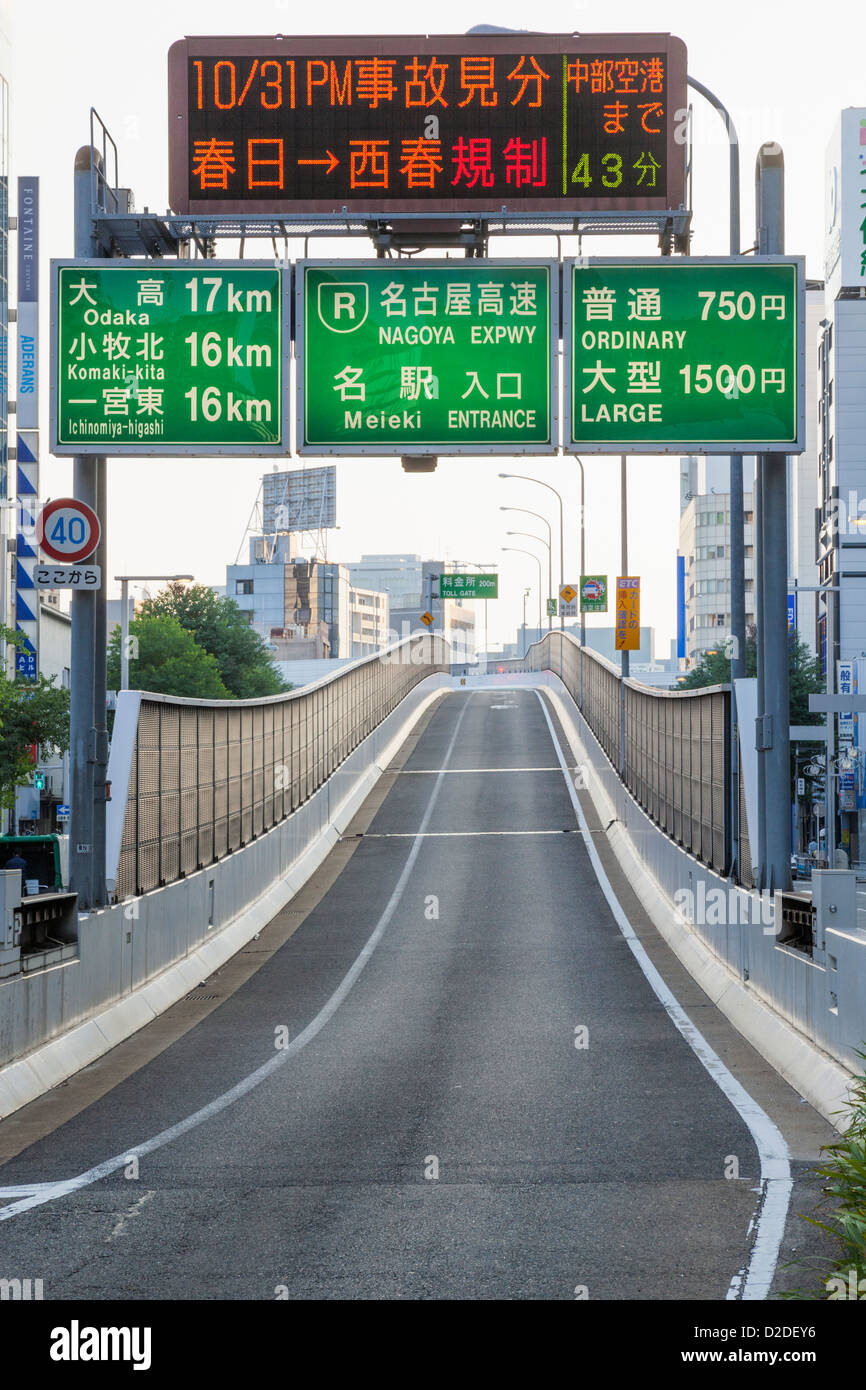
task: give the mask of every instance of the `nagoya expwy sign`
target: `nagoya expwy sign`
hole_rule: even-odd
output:
[[[800,452],[804,449],[804,299],[802,258],[752,257],[723,259],[699,258],[578,259],[566,269],[571,288],[566,297],[566,449],[589,452],[699,453]]]
[[[678,208],[684,201],[684,121],[686,110],[686,49],[681,40],[665,34],[545,35],[499,34],[425,37],[311,37],[187,38],[172,45],[169,55],[170,204],[176,213],[272,212],[281,214],[440,211],[616,211]]]
[[[517,263],[474,260],[383,261],[299,262],[297,268],[298,452],[303,454],[548,453],[556,449],[555,371],[558,340],[557,280],[550,262],[524,261]]]
[[[288,328],[288,293],[284,294],[282,272],[271,263],[206,261],[168,265],[163,261],[122,262],[93,260],[52,263],[51,447],[55,453],[164,454],[263,454],[288,452],[288,388],[284,377]]]

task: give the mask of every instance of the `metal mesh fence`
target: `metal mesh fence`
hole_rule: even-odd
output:
[[[570,634],[550,633],[530,648],[523,659],[496,663],[509,671],[554,670],[579,705],[590,728],[636,801],[664,832],[708,866],[724,874],[731,860],[730,795],[730,689],[718,686],[696,691],[662,691],[628,681],[623,688],[620,675],[605,659],[582,647]],[[741,881],[751,882],[751,868],[744,807],[740,816],[740,865],[746,869]],[[620,749],[622,727],[625,741],[624,759]]]
[[[260,700],[208,702],[142,694],[128,791],[117,878],[117,898],[143,893],[203,868],[265,832],[302,805],[361,742],[423,678],[449,669],[449,645],[439,636],[419,633],[382,654],[357,662],[312,687]]]

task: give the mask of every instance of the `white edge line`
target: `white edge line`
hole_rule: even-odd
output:
[[[536,690],[588,854],[600,886],[616,923],[645,977],[672,1021],[716,1084],[734,1107],[749,1130],[757,1148],[761,1164],[760,1196],[751,1228],[754,1234],[748,1266],[732,1278],[726,1299],[763,1300],[768,1295],[778,1260],[793,1183],[787,1145],[777,1126],[725,1065],[690,1019],[650,959],[635,933],[611,885],[596,848],[542,693]]]
[[[139,1159],[180,1137],[221,1112],[254,1089],[272,1073],[300,1052],[327,1024],[348,995],[373,954],[398,906],[420,851],[464,716],[471,702],[467,698],[457,719],[443,762],[443,767],[434,785],[420,826],[394,889],[372,933],[337,988],[313,1020],[283,1049],[231,1088],[197,1111],[142,1143],[130,1146],[122,1152],[72,1178],[43,1184],[23,1183],[20,1187],[3,1189],[0,1194],[8,1197],[20,1192],[20,1199],[0,1209],[0,1223],[33,1208],[69,1195],[103,1179],[124,1167],[133,1156]]]

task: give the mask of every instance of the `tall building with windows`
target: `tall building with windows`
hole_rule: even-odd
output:
[[[680,522],[679,551],[685,561],[685,627],[687,668],[698,663],[708,651],[724,649],[731,629],[729,460],[725,458],[690,456],[682,459],[680,477]],[[753,505],[754,459],[745,459],[744,464],[744,531],[746,628],[755,622]]]
[[[250,564],[227,566],[226,595],[235,601],[264,640],[280,645],[299,637],[326,645],[331,658],[351,659],[372,654],[387,645],[389,630],[389,606],[387,594],[354,583],[346,566],[317,559],[308,560],[292,557],[292,537],[280,534],[274,546],[266,550],[263,537],[253,537],[250,544]],[[288,650],[301,652],[302,648],[289,646]]]

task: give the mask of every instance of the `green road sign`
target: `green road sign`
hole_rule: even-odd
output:
[[[556,402],[557,280],[550,262],[423,261],[412,264],[390,261],[299,262],[297,267],[298,451],[302,454],[514,454],[555,452],[557,432]]]
[[[567,395],[565,449],[601,453],[657,453],[802,452],[804,448],[804,264],[802,258],[751,257],[723,259],[580,259],[570,263],[565,334]]]
[[[580,611],[584,613],[589,612],[607,612],[607,575],[591,574],[593,575],[581,575],[580,584]]]
[[[556,615],[557,605],[556,599],[552,598],[548,598],[546,601],[546,614],[550,617]]]
[[[168,265],[163,261],[116,264],[100,260],[52,261],[51,451],[60,454],[285,454],[289,450],[287,381],[283,362],[288,353],[288,292],[284,293],[281,271],[271,263],[206,262]]]
[[[439,575],[439,598],[472,599],[498,599],[498,574],[453,573]]]

